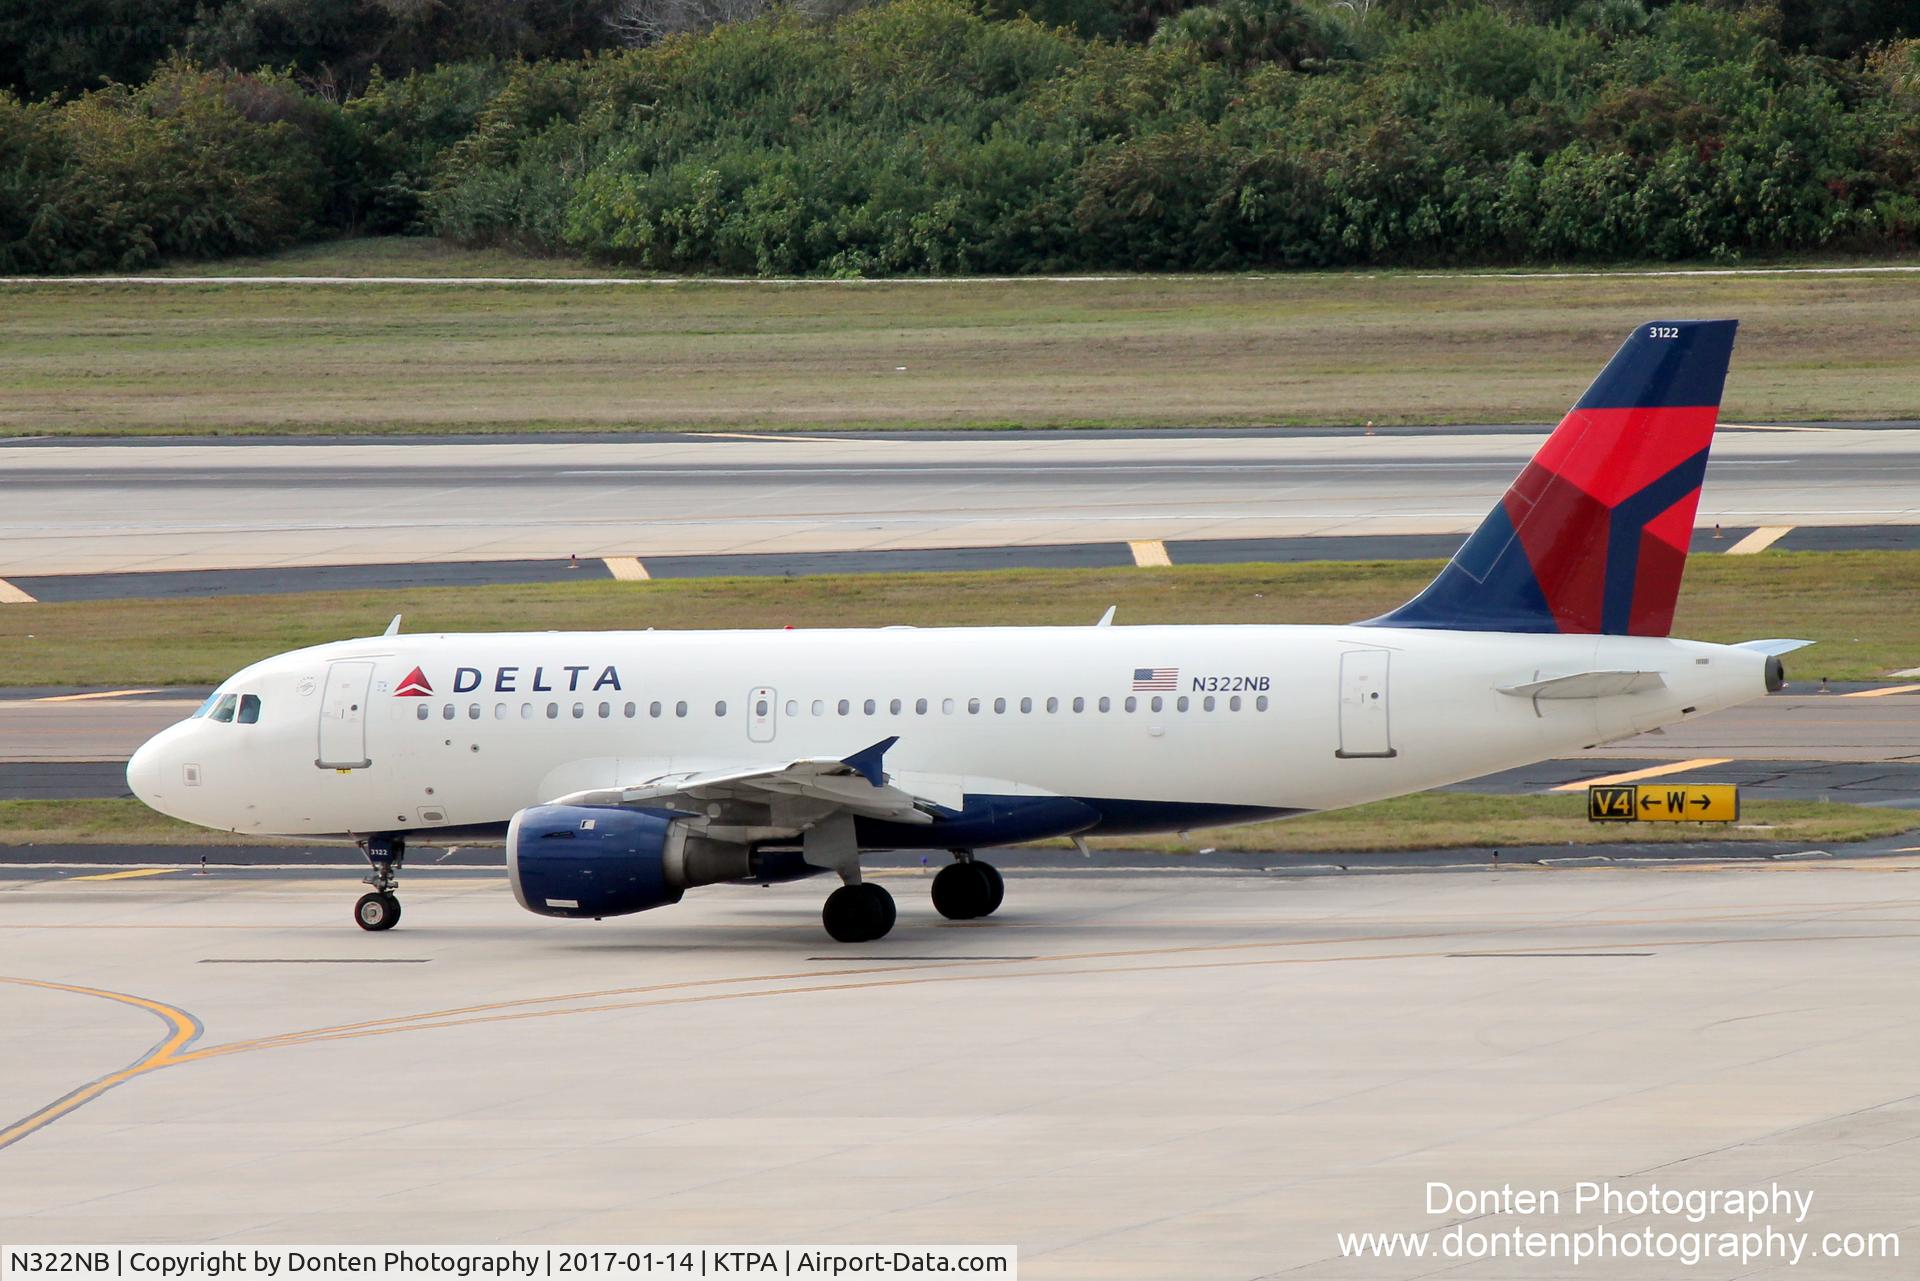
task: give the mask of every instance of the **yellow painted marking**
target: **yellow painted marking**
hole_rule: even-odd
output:
[[[1649,778],[1661,777],[1695,769],[1727,763],[1733,758],[1698,758],[1562,784],[1549,790],[1556,792],[1573,792],[1584,791],[1588,786],[1627,783]]]
[[[18,604],[37,603],[35,598],[22,589],[7,580],[0,579],[0,604]]]
[[[0,976],[0,982],[96,997],[148,1011],[162,1019],[170,1031],[165,1039],[128,1067],[99,1078],[0,1130],[0,1149],[27,1137],[118,1085],[152,1071],[183,1061],[178,1055],[201,1033],[198,1021],[181,1009],[145,998],[99,989],[28,979]]]
[[[53,703],[102,700],[133,696],[156,692],[157,690],[149,688],[125,689],[43,697],[31,701]]]
[[[1716,427],[1728,429],[1785,432],[1825,432],[1838,430],[1834,428],[1802,425],[1768,424],[1744,424],[1721,422]]]
[[[689,434],[705,438],[728,439],[754,441],[793,441],[807,443],[821,443],[844,444],[849,442],[836,438],[824,438],[778,433],[761,433],[695,432]],[[870,442],[861,441],[863,448]]]
[[[1920,684],[1904,684],[1867,690],[1855,691],[1840,696],[1844,698],[1873,698],[1914,692],[1920,690]]]
[[[172,873],[182,869],[176,868],[140,868],[110,873],[96,874],[71,878],[76,881],[110,881],[146,877]]]
[[[1167,567],[1171,565],[1170,556],[1163,540],[1140,540],[1130,542],[1129,545],[1136,567]]]
[[[635,557],[606,557],[603,562],[615,580],[626,581],[645,581],[650,579],[650,575],[641,561]]]
[[[1763,551],[1793,530],[1794,526],[1770,526],[1757,528],[1727,549],[1726,555],[1750,555]]]

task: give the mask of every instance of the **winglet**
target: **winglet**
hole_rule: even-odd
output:
[[[1095,625],[1097,627],[1107,627],[1111,626],[1117,610],[1117,605],[1110,605],[1099,620]]]
[[[886,785],[887,777],[882,767],[882,757],[899,740],[897,735],[886,738],[843,759],[842,763],[867,780],[872,786],[881,787]]]
[[[390,637],[399,634],[402,618],[402,614],[396,614],[382,634],[383,636]]]

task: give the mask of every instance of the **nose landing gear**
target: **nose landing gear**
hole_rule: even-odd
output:
[[[374,836],[360,842],[360,847],[372,866],[372,873],[364,881],[373,887],[373,892],[364,895],[355,903],[354,916],[356,924],[364,930],[377,932],[394,928],[401,916],[401,905],[394,891],[397,885],[397,875],[404,862],[405,840],[398,836]]]

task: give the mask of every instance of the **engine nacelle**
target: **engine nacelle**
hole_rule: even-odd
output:
[[[513,893],[522,907],[544,916],[590,918],[628,914],[679,902],[688,881],[684,873],[687,832],[684,816],[674,811],[590,806],[543,805],[520,810],[510,822],[506,842],[507,869]]]

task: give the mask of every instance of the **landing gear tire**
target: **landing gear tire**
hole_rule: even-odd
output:
[[[935,908],[942,916],[952,920],[971,920],[992,914],[1004,901],[1004,882],[999,872],[992,865],[975,860],[952,863],[937,874],[932,885],[932,898]]]
[[[868,942],[884,937],[896,923],[897,911],[892,895],[878,884],[864,883],[842,886],[828,896],[821,915],[827,932],[835,941],[846,943]]]
[[[391,894],[382,892],[364,894],[357,902],[354,911],[355,922],[364,930],[377,932],[390,929],[399,922],[402,910],[399,900]]]

